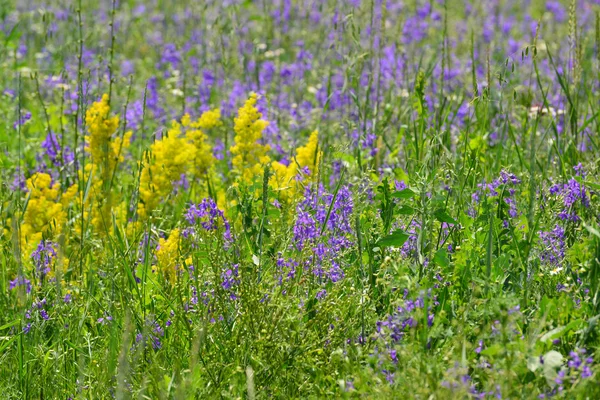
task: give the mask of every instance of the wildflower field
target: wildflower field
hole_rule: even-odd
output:
[[[396,398],[401,399],[600,399],[600,0],[593,0],[0,0],[0,399]]]

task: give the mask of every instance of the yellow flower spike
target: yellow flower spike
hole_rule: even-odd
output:
[[[318,150],[318,131],[316,130],[312,132],[306,145],[297,149],[296,161],[301,168],[308,167],[310,171],[312,176],[316,176],[318,172],[318,167],[322,156],[322,152]]]
[[[87,148],[91,155],[92,163],[103,167],[103,174],[105,178],[109,176],[116,163],[116,154],[112,137],[119,125],[119,116],[109,117],[110,112],[109,99],[108,95],[104,94],[99,102],[93,103],[86,113],[86,124],[88,128],[89,135],[86,136]]]
[[[188,114],[184,115],[180,123],[172,121],[171,126],[166,135],[152,144],[150,148],[149,157],[142,169],[140,180],[140,203],[138,207],[138,214],[143,218],[148,218],[151,214],[166,197],[173,192],[174,182],[179,181],[186,173],[191,172],[193,177],[202,181],[208,175],[216,161],[212,153],[212,149],[207,141],[208,137],[202,130],[216,127],[221,125],[220,116],[220,110],[216,109],[204,112],[197,121],[193,121]]]
[[[181,125],[173,120],[171,127],[163,138],[154,142],[151,146],[150,151],[151,156],[147,163],[142,170],[140,180],[140,199],[142,203],[138,208],[138,213],[143,217],[148,217],[151,213],[165,197],[171,193],[173,189],[173,182],[179,181],[184,174],[188,171],[195,154],[195,146],[185,139],[181,137]]]
[[[112,151],[113,156],[115,161],[122,162],[124,161],[124,150],[129,148],[132,134],[133,132],[129,131],[124,134],[122,138],[118,137],[111,143]]]
[[[126,149],[130,146],[132,131],[127,132],[121,137],[115,135],[118,129],[119,123],[119,115],[110,116],[109,96],[105,93],[100,101],[93,103],[86,113],[86,122],[88,134],[85,138],[87,144],[86,149],[91,155],[91,162],[80,175],[80,179],[85,183],[92,176],[90,191],[86,201],[86,206],[91,208],[84,210],[84,219],[91,214],[91,221],[96,233],[105,234],[112,230],[113,204],[119,201],[119,197],[111,192],[111,184],[114,180],[118,163],[123,162]],[[125,219],[117,218],[118,222],[123,223]]]
[[[56,237],[61,233],[66,225],[67,219],[66,209],[77,192],[77,186],[71,186],[61,198],[60,195],[60,184],[56,183],[52,184],[52,179],[50,175],[45,173],[35,173],[26,181],[26,185],[29,192],[29,200],[21,223],[20,232],[21,250],[24,260],[28,260],[30,256],[44,236],[49,237]]]
[[[184,127],[189,127],[192,123],[190,115],[187,113],[185,114],[184,114],[181,120],[181,125]]]
[[[220,109],[213,109],[215,110],[210,110],[203,113],[197,122],[196,122],[191,125],[193,128],[206,129],[211,129],[219,126],[223,123],[220,121],[221,115]]]
[[[73,200],[77,195],[78,193],[78,184],[74,184],[68,188],[63,194],[61,198],[61,204],[66,208]]]
[[[318,133],[316,130],[312,132],[306,145],[298,148],[296,152],[296,156],[291,160],[288,166],[276,161],[271,164],[273,175],[270,179],[269,183],[271,187],[278,191],[282,200],[287,201],[292,200],[297,192],[299,184],[297,180],[302,180],[303,176],[298,176],[304,168],[308,168],[308,171],[311,177],[316,178],[319,164],[322,156],[322,152],[318,150]]]
[[[207,138],[206,134],[200,129],[210,129],[221,125],[220,116],[220,110],[216,109],[214,110],[204,112],[196,122],[188,122],[189,126],[192,128],[186,132],[186,137],[193,145],[195,149],[193,160],[193,173],[196,178],[201,178],[206,175],[209,169],[214,165],[215,161],[211,146],[206,142]]]
[[[174,283],[176,279],[176,273],[179,257],[180,237],[180,233],[179,229],[173,229],[170,233],[168,239],[160,238],[157,250],[156,251],[157,262],[159,270],[169,282]]]
[[[270,158],[266,154],[270,146],[260,144],[259,141],[262,137],[262,133],[269,123],[262,119],[262,115],[256,107],[258,96],[256,93],[251,93],[249,99],[245,102],[244,106],[239,109],[238,114],[234,121],[235,143],[231,148],[231,152],[234,157],[232,161],[234,167],[241,176],[243,181],[250,184],[256,176],[262,175],[263,165],[270,163]]]

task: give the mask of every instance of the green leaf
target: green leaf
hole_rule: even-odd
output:
[[[17,337],[19,337],[19,335],[14,335],[16,336],[13,336],[9,339],[0,345],[0,353],[10,345],[11,345],[12,342],[16,340]]]
[[[560,326],[548,332],[541,337],[539,341],[546,342],[559,338],[560,338],[572,330],[578,329],[585,325],[585,321],[581,319],[571,321],[567,326]]]
[[[397,214],[404,215],[413,215],[415,212],[414,208],[411,207],[406,205],[401,206],[396,212]]]
[[[17,319],[13,321],[5,324],[1,326],[0,325],[0,330],[3,330],[18,324],[20,320],[21,319]]]
[[[269,207],[267,212],[267,216],[271,217],[276,218],[280,217],[281,213],[282,212],[278,209],[274,207]]]
[[[410,189],[406,188],[400,191],[396,191],[393,193],[392,193],[391,197],[401,199],[409,199],[415,196],[415,193]]]
[[[552,368],[556,368],[560,367],[563,363],[564,358],[561,353],[558,352],[554,350],[550,350],[552,351],[547,352],[543,357],[544,362],[543,365]]]
[[[502,346],[499,344],[495,344],[491,346],[483,350],[482,350],[480,354],[486,356],[493,356],[500,353],[502,350]]]
[[[448,214],[445,210],[440,209],[436,211],[435,210],[434,215],[438,221],[443,222],[450,224],[458,225],[458,221],[457,221]]]
[[[591,226],[584,221],[582,221],[585,229],[589,231],[588,232],[597,237],[600,238],[600,232],[595,228]]]
[[[334,152],[333,155],[334,158],[337,159],[344,161],[350,164],[350,165],[354,165],[356,162],[356,158],[355,160],[354,156],[341,152]]]
[[[543,356],[543,371],[544,375],[548,382],[553,382],[557,376],[557,373],[556,369],[560,367],[563,363],[563,356],[558,352],[554,350],[551,350]]]
[[[380,247],[388,247],[392,246],[399,247],[403,245],[408,239],[410,235],[402,230],[397,230],[391,234],[382,238],[376,244]]]
[[[565,327],[564,326],[560,326],[558,327],[553,329],[543,335],[540,339],[540,341],[545,342],[547,342],[554,339],[555,338],[562,336],[562,333]]]
[[[447,254],[447,250],[443,248],[440,248],[435,254],[434,258],[434,262],[438,265],[442,267],[447,267],[449,264],[449,260]]]
[[[540,357],[538,356],[530,356],[527,361],[527,367],[530,371],[534,372],[543,365],[541,364],[540,360]]]
[[[600,184],[594,183],[595,182],[585,181],[585,185],[592,189],[599,191],[600,191]]]

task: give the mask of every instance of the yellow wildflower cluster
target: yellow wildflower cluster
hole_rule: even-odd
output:
[[[168,239],[160,238],[159,241],[158,247],[155,253],[156,255],[158,267],[163,276],[172,283],[174,283],[176,279],[176,273],[180,252],[180,233],[179,229],[173,229],[170,233]]]
[[[140,180],[140,197],[141,203],[138,209],[139,214],[146,218],[166,196],[172,192],[174,182],[180,180],[182,175],[187,171],[190,160],[194,154],[194,146],[186,140],[181,137],[181,125],[173,120],[171,127],[163,137],[152,144],[150,150],[150,158],[142,170]]]
[[[256,93],[251,93],[249,99],[245,102],[244,106],[239,109],[238,114],[234,121],[235,143],[231,148],[231,152],[234,157],[232,161],[234,167],[241,176],[243,181],[247,183],[251,183],[255,176],[260,176],[263,170],[263,166],[269,163],[270,159],[266,154],[270,146],[258,143],[262,137],[262,133],[268,125],[268,121],[261,119],[262,115],[256,107],[258,96]]]
[[[316,130],[312,132],[306,145],[297,149],[297,154],[295,158],[296,165],[302,168],[308,167],[310,172],[311,176],[316,176],[318,171],[318,167],[322,156],[322,152],[318,150],[318,132]]]
[[[206,142],[207,136],[201,129],[209,129],[220,125],[220,110],[213,110],[203,113],[197,121],[192,121],[189,115],[183,116],[181,125],[173,120],[171,127],[165,135],[151,145],[149,159],[142,169],[140,180],[140,197],[141,203],[138,208],[138,212],[141,217],[145,218],[173,191],[174,183],[180,180],[187,172],[192,171],[195,179],[206,175],[214,164],[215,160],[210,145]],[[181,132],[183,128],[187,129],[185,135]]]
[[[269,182],[270,186],[280,193],[282,199],[288,201],[292,199],[297,192],[299,180],[302,180],[303,176],[297,176],[302,173],[305,168],[308,168],[308,174],[313,177],[317,176],[319,163],[322,156],[322,152],[318,150],[318,131],[313,131],[310,136],[307,144],[297,149],[296,155],[287,166],[275,160],[272,164],[273,175]]]
[[[187,113],[182,119],[182,126],[188,129],[185,136],[194,146],[194,152],[192,161],[194,177],[199,178],[205,175],[215,162],[211,146],[206,143],[207,135],[200,129],[211,129],[221,125],[220,116],[221,118],[220,110],[216,109],[211,111],[205,111],[196,122],[192,122]]]
[[[66,211],[68,206],[77,193],[78,189],[76,184],[70,187],[61,195],[60,184],[57,182],[53,184],[51,176],[45,173],[36,173],[29,178],[26,183],[28,191],[28,198],[20,229],[20,242],[22,254],[28,259],[31,254],[43,238],[53,238],[59,235],[65,227],[67,220],[67,215]]]
[[[119,119],[118,115],[111,117],[109,116],[110,112],[109,99],[108,95],[104,94],[101,100],[92,104],[86,114],[86,124],[88,128],[89,135],[86,136],[87,149],[91,155],[92,163],[102,169],[102,180],[106,182],[110,179],[115,167],[117,163],[123,161],[123,150],[129,147],[132,132],[128,132],[121,138],[119,137],[113,138],[119,124]]]
[[[124,222],[126,207],[124,203],[119,204],[115,213],[114,206],[118,201],[113,194],[110,187],[114,180],[118,163],[124,161],[124,151],[130,146],[131,130],[120,137],[114,137],[119,125],[119,119],[118,115],[110,117],[109,95],[104,94],[101,100],[92,104],[86,115],[86,123],[88,130],[88,134],[85,139],[87,144],[86,150],[90,153],[92,162],[86,165],[85,171],[82,177],[85,182],[92,177],[90,194],[87,199],[86,206],[91,206],[92,224],[98,233],[107,233],[112,226],[112,217],[113,213],[117,214],[117,221]],[[90,211],[84,210],[84,219],[88,217]]]

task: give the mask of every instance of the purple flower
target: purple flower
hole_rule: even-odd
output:
[[[10,281],[9,284],[9,289],[12,290],[20,286],[25,286],[26,288],[26,292],[28,295],[31,291],[32,286],[30,280],[23,276],[17,276],[15,279]]]
[[[101,317],[97,319],[97,323],[102,324],[106,324],[113,320],[112,316],[108,315],[104,316],[106,317]]]
[[[200,204],[191,204],[186,211],[185,218],[188,224],[192,226],[191,231],[186,232],[186,236],[195,232],[193,227],[199,225],[205,230],[210,231],[214,231],[220,229],[224,230],[223,235],[226,245],[230,245],[232,243],[232,239],[230,225],[222,212],[212,198],[204,198]]]
[[[239,285],[239,270],[238,272],[239,264],[234,264],[231,268],[225,269],[221,274],[221,286],[225,291],[229,293],[230,300],[237,301],[237,296],[235,292],[235,287]]]
[[[585,208],[589,208],[590,204],[590,200],[587,194],[585,187],[574,178],[572,178],[564,185],[556,184],[550,187],[549,191],[551,195],[563,197],[563,209],[558,215],[561,220],[576,222],[581,218],[577,215],[575,208],[579,203]],[[579,173],[583,173],[582,167],[576,170]]]
[[[325,298],[327,294],[327,291],[325,289],[321,289],[323,290],[318,291],[315,296],[317,300],[321,300]]]
[[[30,111],[23,110],[18,120],[14,122],[13,127],[15,129],[17,129],[18,126],[22,126],[26,123],[31,119],[32,115]]]
[[[542,244],[542,248],[540,256],[542,263],[549,266],[558,267],[562,262],[565,256],[565,230],[557,224],[552,231],[540,231],[539,236]]]
[[[484,347],[484,345],[483,340],[480,340],[478,344],[478,346],[475,350],[475,353],[480,354]]]
[[[31,255],[33,261],[36,268],[36,270],[40,277],[40,281],[43,281],[43,278],[50,272],[53,261],[56,257],[56,252],[53,246],[54,246],[52,242],[44,240],[41,240],[36,249]]]

